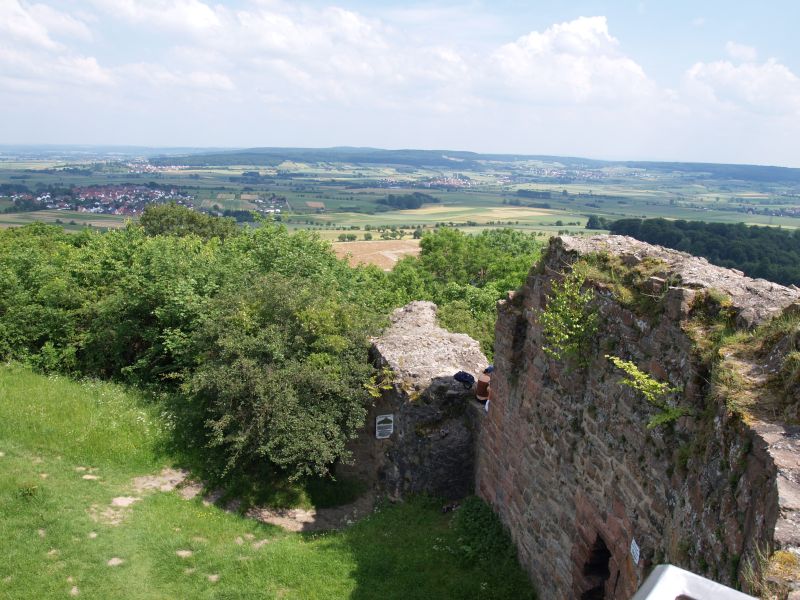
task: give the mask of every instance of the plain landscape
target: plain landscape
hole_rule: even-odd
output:
[[[421,151],[261,149],[173,154],[145,149],[119,151],[5,147],[0,159],[0,262],[5,291],[0,301],[3,367],[0,376],[0,449],[2,536],[10,541],[0,580],[8,597],[511,598],[535,597],[504,528],[483,501],[473,497],[454,509],[445,500],[422,495],[398,504],[374,499],[369,483],[336,474],[338,462],[350,460],[346,443],[364,426],[365,407],[384,390],[386,373],[369,366],[366,341],[385,326],[388,313],[412,300],[433,300],[439,307],[439,322],[451,331],[470,334],[492,358],[497,301],[522,284],[550,236],[622,233],[706,256],[712,261],[788,284],[800,284],[800,169],[684,163],[618,163],[572,158]]]

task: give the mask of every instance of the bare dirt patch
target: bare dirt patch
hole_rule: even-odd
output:
[[[179,493],[182,498],[186,500],[190,500],[200,495],[203,491],[203,487],[200,483],[192,482],[179,488]]]
[[[95,504],[88,509],[90,516],[97,522],[112,526],[120,524],[128,515],[133,504],[142,499],[143,495],[155,492],[166,492],[173,491],[186,480],[189,472],[165,467],[159,474],[136,477],[131,484],[131,488],[135,495],[114,497],[108,507],[101,507]],[[96,479],[99,477],[88,474],[81,477],[85,479]],[[76,472],[84,471],[87,467],[76,467]]]
[[[107,525],[115,526],[120,524],[126,517],[130,509],[123,507],[118,507],[110,506],[103,508],[100,507],[96,504],[92,504],[88,510],[89,516],[95,521]],[[90,532],[90,537],[92,537]]]
[[[347,258],[350,265],[355,266],[362,264],[373,264],[386,271],[391,270],[400,259],[406,256],[416,256],[420,253],[419,240],[411,239],[407,240],[383,240],[356,242],[338,242],[331,245],[339,258]]]
[[[107,561],[107,565],[113,567],[119,566],[125,562],[123,559],[117,557],[113,557]]]
[[[112,499],[111,506],[116,507],[129,507],[141,498],[135,497],[116,497]]]
[[[169,492],[175,489],[184,482],[188,475],[188,472],[179,469],[165,468],[157,475],[142,476],[134,478],[133,483],[133,489],[138,493],[143,493],[153,491]]]
[[[255,507],[248,510],[245,515],[261,522],[278,526],[289,531],[319,531],[341,529],[370,513],[374,506],[374,495],[366,494],[354,502],[337,507],[318,509],[274,509]]]
[[[176,550],[176,555],[181,558],[188,558],[192,556],[193,552],[190,550]]]

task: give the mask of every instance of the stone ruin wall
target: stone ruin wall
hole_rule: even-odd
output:
[[[462,370],[478,375],[489,364],[478,343],[467,335],[450,333],[437,325],[435,303],[417,301],[396,310],[391,317],[391,326],[372,342],[373,363],[379,368],[388,367],[392,377],[368,411],[365,430],[348,446],[353,454],[352,464],[340,466],[336,472],[369,482],[375,491],[392,499],[400,499],[410,494],[425,493],[449,499],[458,499],[473,493],[474,485],[476,431],[483,411],[474,400],[474,393],[452,378],[455,373]],[[388,439],[376,439],[376,416],[394,414],[394,431]]]
[[[800,429],[763,421],[745,423],[727,410],[722,402],[709,401],[708,366],[703,364],[684,329],[698,290],[714,288],[731,296],[739,324],[750,328],[800,299],[798,290],[744,277],[740,272],[711,266],[704,260],[618,236],[553,239],[540,265],[531,272],[524,288],[499,304],[491,408],[481,426],[477,449],[476,489],[509,527],[522,563],[545,599],[597,598],[630,598],[654,565],[669,562],[735,587],[743,583],[745,567],[757,549],[796,548],[800,545],[800,462]],[[601,321],[584,369],[552,359],[542,351],[542,328],[536,316],[546,305],[551,286],[581,254],[609,251],[633,266],[647,256],[655,256],[667,265],[664,277],[654,282],[664,288],[662,315],[646,319],[619,304],[606,286],[589,282]],[[621,373],[603,357],[607,353],[631,360],[657,378],[683,388],[682,402],[697,411],[697,418],[681,418],[674,428],[646,429],[654,410],[631,389],[619,383]],[[641,548],[638,565],[631,558],[632,539]]]

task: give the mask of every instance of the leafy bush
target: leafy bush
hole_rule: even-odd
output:
[[[57,227],[38,225],[0,231],[0,360],[20,360],[41,370],[114,379],[161,392],[176,422],[175,443],[192,450],[209,477],[230,477],[253,472],[296,478],[323,475],[348,456],[344,446],[364,422],[372,374],[367,355],[367,341],[391,309],[418,298],[441,302],[444,323],[477,336],[490,350],[497,299],[509,288],[521,284],[539,249],[532,237],[515,232],[491,232],[472,238],[453,230],[426,235],[422,257],[404,260],[388,275],[374,267],[352,268],[334,255],[329,244],[307,230],[291,234],[280,225],[262,222],[259,227],[237,230],[233,223],[171,206],[149,209],[144,224],[110,232],[68,234]],[[443,280],[439,272],[443,263],[450,266]]]
[[[392,301],[379,284],[386,276],[374,269],[351,269],[333,255],[328,244],[307,233],[292,235],[280,226],[265,224],[224,237],[203,237],[182,230],[176,235],[148,235],[142,226],[104,234],[86,233],[71,236],[54,227],[36,226],[0,231],[0,358],[22,360],[42,370],[106,377],[177,394],[181,400],[172,406],[184,447],[199,448],[210,474],[231,476],[260,466],[294,476],[325,474],[331,465],[347,457],[343,446],[363,422],[367,397],[364,387],[371,373],[367,356],[367,339]]]
[[[387,284],[396,304],[401,305],[412,300],[430,300],[438,304],[440,325],[452,331],[466,333],[480,342],[483,352],[492,358],[497,301],[505,296],[507,291],[517,289],[523,284],[528,273],[540,256],[541,242],[533,235],[507,229],[484,231],[480,235],[470,236],[456,229],[441,228],[424,234],[420,243],[421,253],[419,257],[408,257],[399,262],[387,276]]]
[[[357,306],[333,295],[320,297],[317,289],[305,281],[273,275],[269,280],[259,280],[250,289],[217,301],[195,336],[193,353],[198,363],[183,388],[189,401],[197,404],[204,417],[209,447],[220,453],[222,472],[246,469],[263,460],[294,477],[328,474],[331,464],[347,458],[346,443],[363,423],[369,397],[365,386],[372,372],[368,359],[366,338],[371,325]]]

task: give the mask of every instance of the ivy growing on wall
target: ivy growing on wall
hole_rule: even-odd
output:
[[[622,385],[627,385],[641,394],[648,403],[657,408],[660,411],[649,420],[647,428],[652,429],[675,421],[679,418],[690,413],[687,408],[673,405],[668,400],[669,395],[679,392],[679,388],[673,387],[667,383],[658,381],[650,375],[639,369],[633,362],[624,360],[616,356],[606,355],[604,356],[626,374],[621,381]]]

